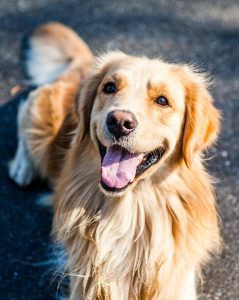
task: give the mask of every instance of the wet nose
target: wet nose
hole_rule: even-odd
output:
[[[121,137],[126,136],[132,132],[136,127],[138,123],[135,117],[131,112],[122,110],[117,110],[113,111],[108,114],[106,122],[109,132],[117,138]]]

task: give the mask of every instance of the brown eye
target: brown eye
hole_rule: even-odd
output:
[[[169,104],[167,99],[163,96],[159,96],[156,100],[156,103],[162,106],[168,106]]]
[[[117,92],[117,88],[114,82],[109,82],[105,84],[103,88],[104,93],[109,94],[115,93]]]

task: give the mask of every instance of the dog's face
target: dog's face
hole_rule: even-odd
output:
[[[119,195],[136,185],[139,180],[149,177],[161,168],[165,162],[169,163],[176,156],[183,156],[188,166],[195,151],[203,149],[213,140],[217,130],[218,114],[215,119],[207,120],[203,114],[208,110],[215,116],[216,110],[212,105],[210,96],[204,87],[202,80],[194,73],[185,67],[165,63],[158,60],[152,60],[145,58],[132,57],[117,53],[109,55],[89,80],[83,90],[80,107],[87,107],[86,102],[88,100],[88,112],[85,108],[85,114],[89,113],[88,120],[92,139],[98,150],[101,157],[101,187],[104,193],[114,195]],[[199,126],[195,122],[207,123]],[[199,119],[200,114],[205,120]]]

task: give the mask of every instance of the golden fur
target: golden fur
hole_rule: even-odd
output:
[[[68,29],[58,24],[50,24],[42,27],[30,38],[38,42],[31,48],[44,47],[46,41],[51,40],[53,47],[58,54],[62,48],[62,61],[68,63],[63,72],[51,83],[40,87],[30,94],[28,101],[21,107],[19,114],[19,138],[26,147],[25,154],[35,172],[51,181],[55,191],[54,202],[54,221],[53,230],[56,240],[61,242],[66,250],[68,258],[67,266],[71,279],[71,285],[69,299],[125,299],[191,300],[196,299],[195,278],[212,253],[216,252],[220,246],[220,239],[214,191],[211,176],[206,172],[201,155],[216,139],[219,129],[220,116],[207,89],[207,80],[190,66],[169,64],[159,60],[129,56],[119,52],[108,53],[98,58],[92,67],[92,55],[87,46],[81,51],[82,41]],[[139,127],[133,135],[121,142],[121,146],[132,152],[147,153],[162,145],[166,150],[160,161],[134,180],[126,190],[116,194],[106,191],[100,185],[100,156],[98,148],[98,140],[107,148],[111,143],[104,126],[107,113],[116,107],[132,111],[137,116]],[[119,91],[114,95],[106,95],[102,90],[105,82],[114,81]],[[170,106],[160,108],[155,102],[155,98],[162,95],[168,98]],[[10,170],[11,176],[22,185],[29,183],[23,180],[17,180],[19,176]],[[66,44],[61,41],[69,35],[70,42]],[[37,81],[38,74],[34,73],[31,79]],[[66,57],[65,52],[70,52],[71,61]],[[11,168],[13,169],[17,159],[17,154]],[[30,59],[28,65],[32,68]]]

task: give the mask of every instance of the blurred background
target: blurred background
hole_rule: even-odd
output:
[[[96,55],[110,48],[116,48],[131,54],[145,54],[151,57],[160,57],[170,62],[183,63],[193,63],[212,75],[214,83],[211,89],[216,105],[223,113],[222,132],[217,146],[213,148],[209,156],[214,159],[208,161],[209,168],[216,179],[216,184],[222,231],[225,244],[222,254],[204,270],[205,282],[199,292],[202,300],[239,300],[239,205],[238,201],[239,189],[239,62],[239,0],[194,1],[148,0],[131,1],[127,0],[118,1],[84,0],[0,0],[0,118],[1,122],[0,131],[0,300],[33,300],[54,299],[57,284],[52,281],[53,276],[47,263],[50,240],[51,212],[37,206],[35,202],[40,192],[46,188],[39,182],[23,190],[14,185],[7,177],[7,161],[13,156],[16,145],[16,126],[15,122],[17,105],[14,101],[9,101],[11,88],[15,85],[24,82],[19,58],[21,38],[36,26],[48,21],[59,21],[71,26],[86,40]]]

